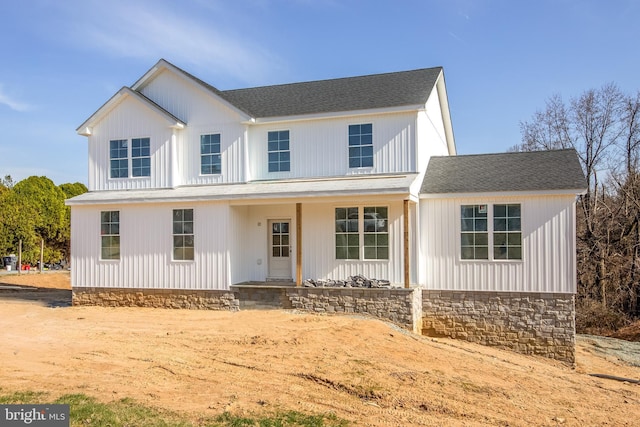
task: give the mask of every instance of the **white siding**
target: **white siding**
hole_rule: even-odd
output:
[[[385,114],[317,120],[301,121],[274,124],[252,125],[249,129],[250,166],[252,179],[268,179],[331,176],[340,176],[363,173],[370,174],[404,172],[416,172],[415,149],[415,112],[405,113]],[[348,163],[348,125],[372,123],[373,132],[374,159],[372,168],[364,168],[350,169]],[[268,173],[267,138],[268,131],[290,130],[291,172]]]
[[[304,279],[345,279],[349,276],[362,274],[369,278],[386,279],[398,285],[403,284],[403,222],[402,218],[403,208],[402,200],[390,202],[382,199],[366,199],[362,198],[346,202],[321,204],[307,203],[302,205],[303,222],[302,231],[304,246],[302,264]],[[389,260],[335,260],[335,207],[354,207],[357,206],[389,206]]]
[[[88,139],[89,150],[89,172],[88,187],[89,191],[102,190],[112,190],[158,188],[165,188],[170,186],[171,176],[171,164],[170,143],[173,133],[166,120],[158,114],[134,98],[128,96],[120,103],[103,119],[94,126],[92,134]],[[149,136],[151,153],[151,177],[124,178],[110,179],[110,140],[139,138]],[[132,165],[129,159],[129,167]]]
[[[239,182],[245,181],[245,166],[244,141],[246,126],[240,123],[244,119],[239,113],[228,106],[222,101],[189,79],[165,70],[142,89],[142,93],[175,116],[188,124],[181,132],[181,140],[178,146],[178,166],[180,170],[180,185],[188,185]],[[221,147],[222,173],[218,175],[200,175],[200,134],[221,133]]]
[[[420,203],[420,222],[422,229],[420,241],[421,262],[419,278],[420,284],[428,289],[483,291],[507,291],[572,293],[576,292],[575,235],[575,196],[527,196],[523,197],[506,197],[422,199]],[[520,203],[522,213],[523,261],[473,261],[460,259],[460,204],[491,204],[495,203]]]
[[[229,206],[223,203],[200,203],[188,205],[159,204],[91,207],[72,207],[72,285],[77,286],[137,288],[211,289],[227,289],[230,283],[230,264],[228,244],[230,215]],[[172,209],[194,208],[195,259],[191,261],[172,261]],[[119,210],[120,215],[121,260],[101,260],[100,211]]]

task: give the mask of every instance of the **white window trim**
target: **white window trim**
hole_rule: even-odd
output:
[[[196,215],[197,210],[193,207],[171,207],[169,211],[170,225],[170,229],[171,233],[169,234],[170,238],[170,259],[172,263],[184,264],[185,263],[194,263],[197,257],[196,248]],[[183,260],[174,258],[174,252],[173,237],[177,235],[173,233],[173,214],[174,210],[187,210],[190,209],[193,211],[193,231],[194,245],[193,249],[194,253],[194,256],[192,260]]]
[[[108,170],[108,180],[118,181],[127,180],[133,181],[140,180],[150,180],[153,167],[152,158],[152,138],[149,136],[134,136],[132,137],[119,137],[109,138],[107,146]],[[132,139],[143,139],[145,138],[149,138],[150,153],[149,157],[150,161],[150,176],[132,176],[133,168],[132,145]],[[111,176],[111,154],[110,150],[111,142],[117,140],[123,140],[127,141],[127,159],[128,177],[117,177],[115,178]]]
[[[390,225],[391,223],[390,215],[391,209],[389,205],[383,203],[375,204],[375,202],[365,204],[333,205],[332,209],[333,219],[332,223],[333,237],[333,259],[337,262],[365,262],[369,263],[374,262],[389,262],[391,259],[391,251],[392,245]],[[364,258],[364,236],[365,232],[364,227],[364,207],[371,208],[371,207],[380,208],[387,208],[387,224],[388,246],[388,257],[384,259]],[[358,226],[359,246],[358,251],[359,255],[359,259],[337,258],[336,259],[335,252],[337,244],[335,226],[335,208],[342,208],[346,209],[351,208],[358,208]]]
[[[212,177],[219,177],[223,175],[223,131],[206,131],[202,132],[197,132],[197,163],[198,173],[199,177],[203,178]],[[216,134],[220,135],[220,173],[204,174],[202,172],[202,163],[201,142],[201,137],[205,135],[213,135]]]
[[[525,259],[524,231],[523,208],[524,204],[520,201],[498,202],[462,202],[457,204],[456,218],[457,220],[457,253],[458,261],[465,263],[515,263],[513,264],[523,263]],[[494,205],[512,205],[514,204],[520,205],[521,211],[520,221],[521,221],[520,231],[521,235],[521,259],[494,259]],[[476,206],[479,205],[487,205],[488,210],[487,221],[488,245],[488,259],[462,259],[462,254],[460,241],[462,233],[461,226],[461,207],[470,205]]]
[[[266,173],[270,176],[274,177],[280,175],[278,176],[283,176],[290,175],[292,171],[292,142],[293,138],[291,129],[280,128],[276,129],[267,129],[265,136],[267,145],[266,146]],[[269,171],[269,155],[270,151],[268,147],[268,136],[270,132],[280,132],[283,131],[289,131],[289,171]]]
[[[359,173],[362,171],[369,171],[374,170],[375,166],[375,126],[373,121],[363,121],[359,122],[347,123],[346,136],[347,136],[346,145],[346,149],[347,169],[352,173]],[[371,145],[373,149],[372,160],[372,166],[365,166],[351,167],[349,164],[349,147],[350,149],[349,140],[349,127],[353,125],[363,125],[366,124],[370,124],[372,128],[372,141]]]
[[[104,263],[120,263],[122,260],[122,230],[121,226],[122,222],[122,210],[118,209],[116,210],[104,210],[106,211],[100,210],[99,213],[100,217],[99,226],[99,262]],[[106,235],[101,234],[102,220],[102,212],[113,212],[116,211],[119,213],[119,224],[118,222],[120,234],[116,235],[120,237],[120,254],[119,258],[115,259],[116,258],[110,259],[106,259],[102,257],[102,237]],[[114,236],[113,234],[108,236]]]

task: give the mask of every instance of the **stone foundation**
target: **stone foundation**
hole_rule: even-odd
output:
[[[342,288],[293,288],[285,290],[293,308],[301,310],[319,313],[352,313],[366,314],[381,319],[388,320],[416,333],[420,333],[422,296],[421,292],[410,289]]]
[[[436,291],[423,290],[422,316],[423,320],[422,334],[432,336],[442,336],[460,339],[484,345],[509,349],[519,353],[543,356],[571,363],[575,363],[575,303],[573,294],[490,292]]]
[[[316,313],[365,314],[395,323],[407,329],[424,335],[455,338],[489,346],[494,346],[529,355],[539,355],[571,363],[575,362],[575,303],[573,294],[446,291],[415,289],[347,288],[306,288],[282,285],[243,284],[234,286],[228,291],[221,290],[135,289],[85,287],[73,289],[72,299],[73,305],[128,306],[168,308],[225,310],[256,309],[294,309]]]
[[[239,309],[239,302],[235,295],[232,291],[202,290],[156,289],[132,289],[118,288],[74,287],[72,293],[72,305],[87,305],[117,307],[129,307],[134,306],[141,307],[187,309],[229,310],[234,311]]]

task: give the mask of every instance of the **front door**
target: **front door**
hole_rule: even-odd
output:
[[[290,227],[290,220],[269,220],[269,270],[268,279],[283,279],[292,280],[291,269],[291,250]]]

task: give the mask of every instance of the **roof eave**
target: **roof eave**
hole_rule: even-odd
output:
[[[506,191],[495,191],[473,192],[459,192],[437,193],[420,193],[420,199],[440,199],[463,198],[478,198],[501,197],[517,197],[540,196],[558,196],[567,195],[576,196],[585,194],[587,190],[584,188],[575,188],[573,189],[534,190]]]
[[[392,114],[402,112],[411,112],[425,110],[425,104],[414,104],[408,105],[392,107],[357,110],[352,110],[328,112],[287,116],[261,117],[252,118],[243,122],[243,124],[270,124],[286,122],[317,120],[339,117],[359,116],[379,114]]]

